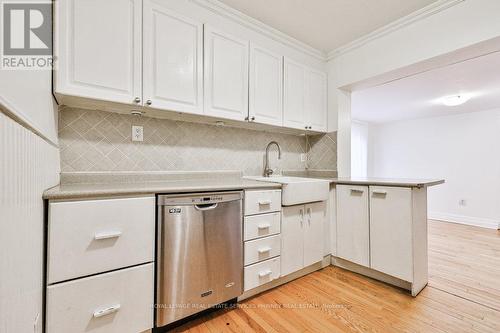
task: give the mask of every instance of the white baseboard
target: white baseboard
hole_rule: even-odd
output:
[[[432,220],[438,220],[455,223],[468,225],[487,228],[500,230],[500,221],[492,219],[483,218],[454,214],[435,212],[428,212],[428,218]]]

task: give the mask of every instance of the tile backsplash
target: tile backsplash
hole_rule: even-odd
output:
[[[264,151],[267,144],[273,140],[278,141],[282,149],[282,159],[277,161],[277,153],[274,147],[270,158],[272,167],[284,170],[305,170],[306,164],[300,160],[300,154],[307,152],[305,136],[299,136],[236,128],[169,120],[118,114],[109,112],[62,107],[59,113],[59,134],[61,150],[61,171],[67,172],[110,171],[196,171],[219,170],[240,170],[246,175],[258,175],[262,173],[264,162]],[[336,170],[336,137],[335,132],[321,136],[309,137],[310,146],[309,167],[314,168]],[[131,142],[131,125],[144,126],[144,142]]]
[[[309,169],[332,170],[337,170],[336,166],[337,166],[337,132],[333,132],[322,135],[313,136],[309,137],[308,144],[309,148],[308,155],[309,160],[308,167]]]

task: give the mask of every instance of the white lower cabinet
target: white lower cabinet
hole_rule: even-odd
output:
[[[280,233],[281,217],[281,212],[275,212],[275,213],[255,215],[251,216],[245,216],[244,221],[244,239],[245,241]]]
[[[336,237],[337,257],[404,281],[411,283],[412,295],[416,295],[427,284],[427,201],[426,188],[395,187],[385,186],[369,186],[337,185],[336,190],[337,202]]]
[[[303,229],[304,209],[303,205],[283,207],[282,214],[282,264],[281,275],[284,276],[301,269],[303,266],[304,240]]]
[[[282,207],[282,235],[281,264],[281,276],[287,275],[322,260],[323,256],[324,234],[323,234],[327,211],[325,202],[310,203],[312,204]]]
[[[281,255],[281,190],[246,190],[244,200],[245,213],[244,222],[244,292],[248,291],[252,289],[270,282],[280,277]]]
[[[369,219],[368,186],[337,185],[337,245],[337,255],[338,257],[363,266],[370,267],[370,250],[369,243],[370,239],[369,232]]]
[[[370,246],[371,268],[406,281],[412,281],[413,276],[412,231],[412,192],[410,188],[381,187],[370,187]]]
[[[247,291],[272,281],[280,277],[280,256],[272,259],[261,262],[248,266],[244,267],[244,290]]]
[[[95,199],[67,201],[50,201],[48,207],[48,239],[47,244],[46,331],[52,333],[81,332],[104,333],[137,333],[153,328],[154,278],[154,268],[155,216],[156,200],[154,196],[131,198]]]
[[[154,280],[153,263],[71,281],[50,286],[47,289],[47,300],[46,309],[47,313],[46,326],[46,331],[52,333],[78,333],[82,332],[103,333],[138,333],[152,328],[153,320]]]
[[[268,213],[281,211],[281,206],[282,194],[281,190],[250,190],[245,191],[244,216]]]
[[[155,214],[155,197],[105,199],[58,202],[49,202],[48,247],[48,283],[50,284],[112,270],[153,261],[154,252]]]
[[[304,253],[303,266],[306,267],[323,259],[324,241],[324,232],[327,210],[326,201],[322,201],[305,205],[304,240],[303,238],[304,246]]]
[[[282,236],[278,235],[268,237],[245,242],[244,249],[244,264],[249,265],[260,261],[269,259],[280,255],[281,245],[281,237]]]

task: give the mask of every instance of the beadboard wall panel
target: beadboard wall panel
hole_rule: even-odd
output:
[[[55,185],[59,182],[59,174],[60,164],[58,148],[38,136],[4,114],[0,111],[0,242],[1,246],[0,259],[0,333],[23,332],[41,332],[42,322],[43,264],[43,208],[42,194],[44,190]]]

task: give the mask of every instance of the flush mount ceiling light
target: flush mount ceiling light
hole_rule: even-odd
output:
[[[461,105],[467,102],[472,97],[469,95],[464,94],[461,94],[457,95],[453,95],[444,97],[441,99],[442,103],[446,106],[456,106]]]

